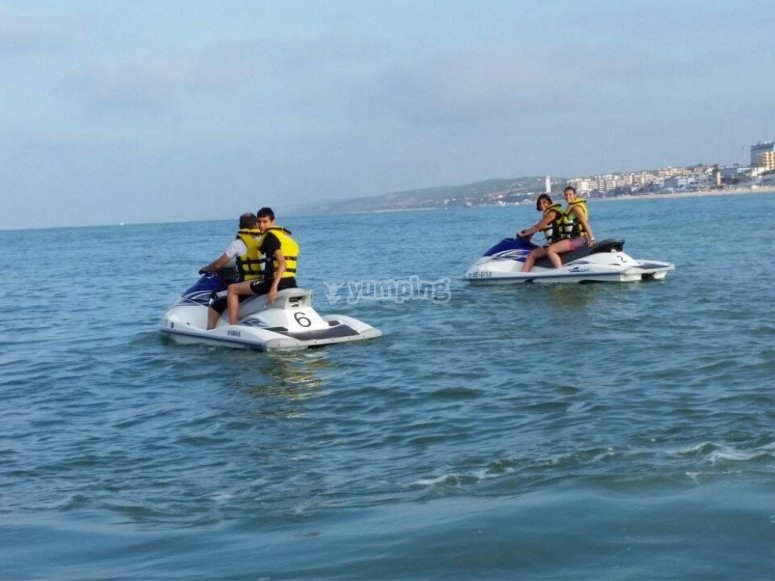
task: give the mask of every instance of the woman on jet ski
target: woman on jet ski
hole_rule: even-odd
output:
[[[565,236],[565,227],[561,205],[553,203],[548,194],[541,194],[536,201],[536,210],[543,212],[542,219],[534,225],[517,233],[517,236],[521,238],[528,238],[539,231],[543,232],[549,245],[559,241]],[[538,258],[546,255],[548,246],[533,249],[528,256],[523,266],[522,271],[530,271]]]

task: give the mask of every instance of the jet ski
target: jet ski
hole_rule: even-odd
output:
[[[161,321],[159,331],[181,343],[194,343],[220,345],[264,351],[283,349],[297,349],[364,340],[381,336],[381,331],[352,317],[341,315],[320,315],[312,308],[312,291],[298,288],[280,290],[274,303],[269,304],[265,295],[250,297],[240,303],[237,325],[229,324],[227,310],[222,315],[213,330],[207,330],[207,318],[208,306],[212,298],[226,295],[226,281],[230,279],[222,273],[206,273],[200,277],[196,283],[183,293]]]
[[[586,246],[560,255],[563,264],[561,268],[555,268],[547,257],[539,258],[531,272],[520,272],[528,253],[538,246],[528,239],[516,237],[504,239],[490,249],[470,267],[463,278],[473,284],[539,283],[581,283],[604,282],[628,282],[664,279],[669,271],[675,270],[673,264],[659,261],[634,259],[623,251],[624,240],[610,239],[599,241],[591,247]]]

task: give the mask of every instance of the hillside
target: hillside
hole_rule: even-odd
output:
[[[435,208],[474,205],[482,205],[502,203],[516,203],[544,191],[545,176],[504,179],[493,179],[457,186],[443,186],[389,193],[352,199],[318,202],[297,208],[302,211],[315,213],[344,212],[360,212]],[[564,183],[564,179],[560,178],[553,183]]]

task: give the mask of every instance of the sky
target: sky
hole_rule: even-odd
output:
[[[279,217],[317,201],[352,198],[426,187],[464,184],[486,179],[545,175],[571,177],[702,163],[748,163],[752,143],[775,139],[773,35],[775,31],[775,2],[768,0],[649,0],[526,0],[131,0],[8,0],[0,2],[0,229],[228,219],[271,205]]]

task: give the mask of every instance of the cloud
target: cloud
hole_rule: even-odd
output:
[[[66,85],[73,87],[83,94],[90,103],[106,107],[134,107],[144,109],[162,108],[177,102],[184,95],[216,92],[236,88],[249,82],[258,76],[260,69],[253,64],[239,61],[226,61],[206,55],[198,57],[172,57],[153,54],[145,54],[108,64],[99,65],[71,76]]]
[[[14,14],[0,7],[0,53],[14,53],[28,50],[56,48],[60,45],[74,41],[84,33],[85,27],[83,23],[50,16],[34,16]]]
[[[289,98],[296,100],[307,91],[325,91],[325,87],[340,75],[349,74],[360,65],[364,67],[364,45],[360,43],[349,44],[332,38],[300,37],[281,41],[256,40],[223,42],[210,45],[195,54],[170,55],[150,52],[88,67],[72,75],[65,84],[81,93],[90,104],[108,108],[163,109],[180,103],[186,96],[207,94],[251,88],[257,91],[266,90],[269,96],[281,101]]]
[[[477,124],[505,123],[540,117],[567,108],[577,108],[585,103],[589,105],[613,85],[627,82],[641,74],[644,64],[634,56],[612,57],[604,61],[581,54],[568,54],[552,48],[525,48],[514,44],[462,50],[397,61],[377,74],[365,100],[366,108],[372,106],[381,108],[383,113],[413,124],[432,125],[454,123]]]

